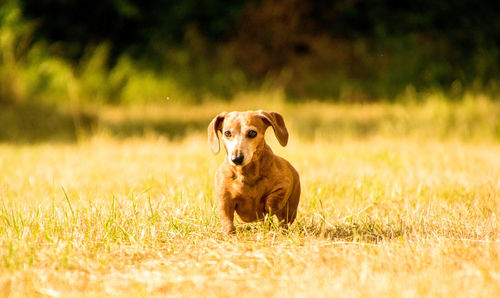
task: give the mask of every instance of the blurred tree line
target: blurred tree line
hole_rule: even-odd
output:
[[[17,7],[20,15],[15,24],[31,24],[30,29],[14,30],[14,34],[26,36],[13,43],[14,60],[29,65],[58,57],[70,66],[57,66],[70,73],[76,85],[73,98],[90,97],[109,102],[133,101],[133,97],[145,90],[146,97],[154,98],[165,93],[198,100],[206,94],[228,98],[238,92],[254,88],[282,88],[292,98],[320,98],[343,101],[397,100],[414,96],[420,92],[439,90],[458,97],[467,90],[497,93],[500,76],[500,5],[498,1],[444,0],[403,1],[385,0],[340,0],[336,1],[316,0],[201,0],[166,1],[154,0],[73,1],[67,0],[5,0],[0,17],[0,26],[7,27],[9,12]],[[36,83],[42,89],[57,84],[56,74],[50,73],[45,82]],[[35,55],[28,50],[35,48],[44,54]]]

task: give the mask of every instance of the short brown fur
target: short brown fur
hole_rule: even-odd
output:
[[[288,132],[282,117],[279,113],[261,111],[221,113],[212,120],[208,128],[208,140],[211,148],[215,155],[220,151],[219,136],[218,132],[221,132],[225,149],[228,156],[219,167],[215,175],[215,194],[219,204],[220,217],[225,233],[234,233],[234,211],[245,223],[263,219],[266,214],[276,215],[285,228],[295,220],[300,197],[300,182],[298,173],[288,161],[274,154],[266,142],[264,136],[268,126],[272,127],[279,142],[282,146],[286,146],[288,139]],[[235,165],[230,159],[235,155],[245,155],[242,165]],[[250,129],[257,133],[255,137],[249,137]]]

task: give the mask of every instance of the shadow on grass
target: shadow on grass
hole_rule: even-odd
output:
[[[187,136],[191,132],[196,132],[205,131],[211,119],[197,119],[195,120],[191,119],[187,120],[183,119],[167,119],[159,120],[135,119],[133,120],[129,120],[119,123],[100,121],[99,125],[101,129],[109,132],[113,135],[119,137],[125,137],[142,136],[151,132],[162,135],[170,139],[181,139]]]
[[[91,134],[97,131],[105,131],[116,137],[127,137],[142,136],[151,132],[165,136],[170,139],[179,139],[183,138],[193,131],[204,131],[211,119],[183,119],[181,114],[174,119],[128,119],[118,122],[114,122],[99,118],[98,113],[81,110],[77,112],[63,111],[47,105],[25,104],[15,104],[17,105],[0,106],[0,142],[24,143],[51,142],[74,142],[78,140],[79,135]]]
[[[49,106],[44,106],[32,104],[15,104],[17,105],[0,106],[0,141],[20,143],[28,143],[44,141],[75,141],[77,137],[77,128],[78,122],[85,126],[85,118],[83,115],[75,117],[69,114],[65,114],[60,112],[56,109]],[[88,128],[93,120],[88,119]]]
[[[374,119],[357,119],[355,120],[343,118],[335,119],[329,119],[325,122],[320,119],[309,118],[311,119],[303,119],[300,125],[296,127],[296,132],[301,136],[307,138],[311,138],[315,136],[319,133],[323,137],[336,134],[336,133],[340,132],[340,134],[348,132],[348,134],[364,138],[379,133],[381,130],[381,121]]]
[[[359,221],[344,222],[333,224],[327,224],[323,222],[315,223],[314,222],[307,224],[297,223],[299,227],[306,235],[320,237],[337,241],[359,242],[374,243],[382,241],[401,237],[410,233],[411,229],[401,224],[391,224],[381,223],[371,220],[357,222]]]
[[[288,229],[282,228],[277,220],[274,217],[270,222],[243,223],[236,226],[238,233],[247,233],[252,234],[274,232],[286,235],[289,233],[326,239],[334,241],[347,242],[377,243],[382,241],[401,238],[406,235],[411,235],[416,232],[413,228],[402,222],[398,223],[384,223],[370,218],[358,219],[352,219],[335,223],[328,223],[324,221],[309,221],[304,219],[297,221]]]

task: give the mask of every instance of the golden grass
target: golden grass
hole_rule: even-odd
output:
[[[494,297],[500,293],[500,145],[488,138],[484,141],[450,138],[446,139],[426,138],[418,133],[406,137],[389,137],[383,132],[367,137],[323,138],[319,135],[312,139],[299,137],[296,131],[300,123],[285,106],[292,130],[291,142],[287,148],[280,148],[270,132],[267,137],[275,151],[292,162],[300,172],[303,188],[297,221],[288,232],[280,230],[272,220],[254,224],[237,223],[237,235],[225,237],[221,232],[212,195],[213,174],[223,155],[215,157],[209,151],[204,133],[191,133],[184,140],[170,141],[158,136],[119,139],[103,135],[91,136],[76,143],[43,143],[35,145],[0,144],[0,293],[4,296],[162,296],[199,296],[218,297],[233,296],[252,297],[257,295],[306,297],[337,296],[410,296]],[[327,117],[329,107],[317,108],[319,117]]]

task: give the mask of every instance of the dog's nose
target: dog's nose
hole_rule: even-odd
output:
[[[241,165],[244,159],[244,156],[243,155],[239,155],[237,156],[233,156],[231,157],[231,161],[236,165]]]

